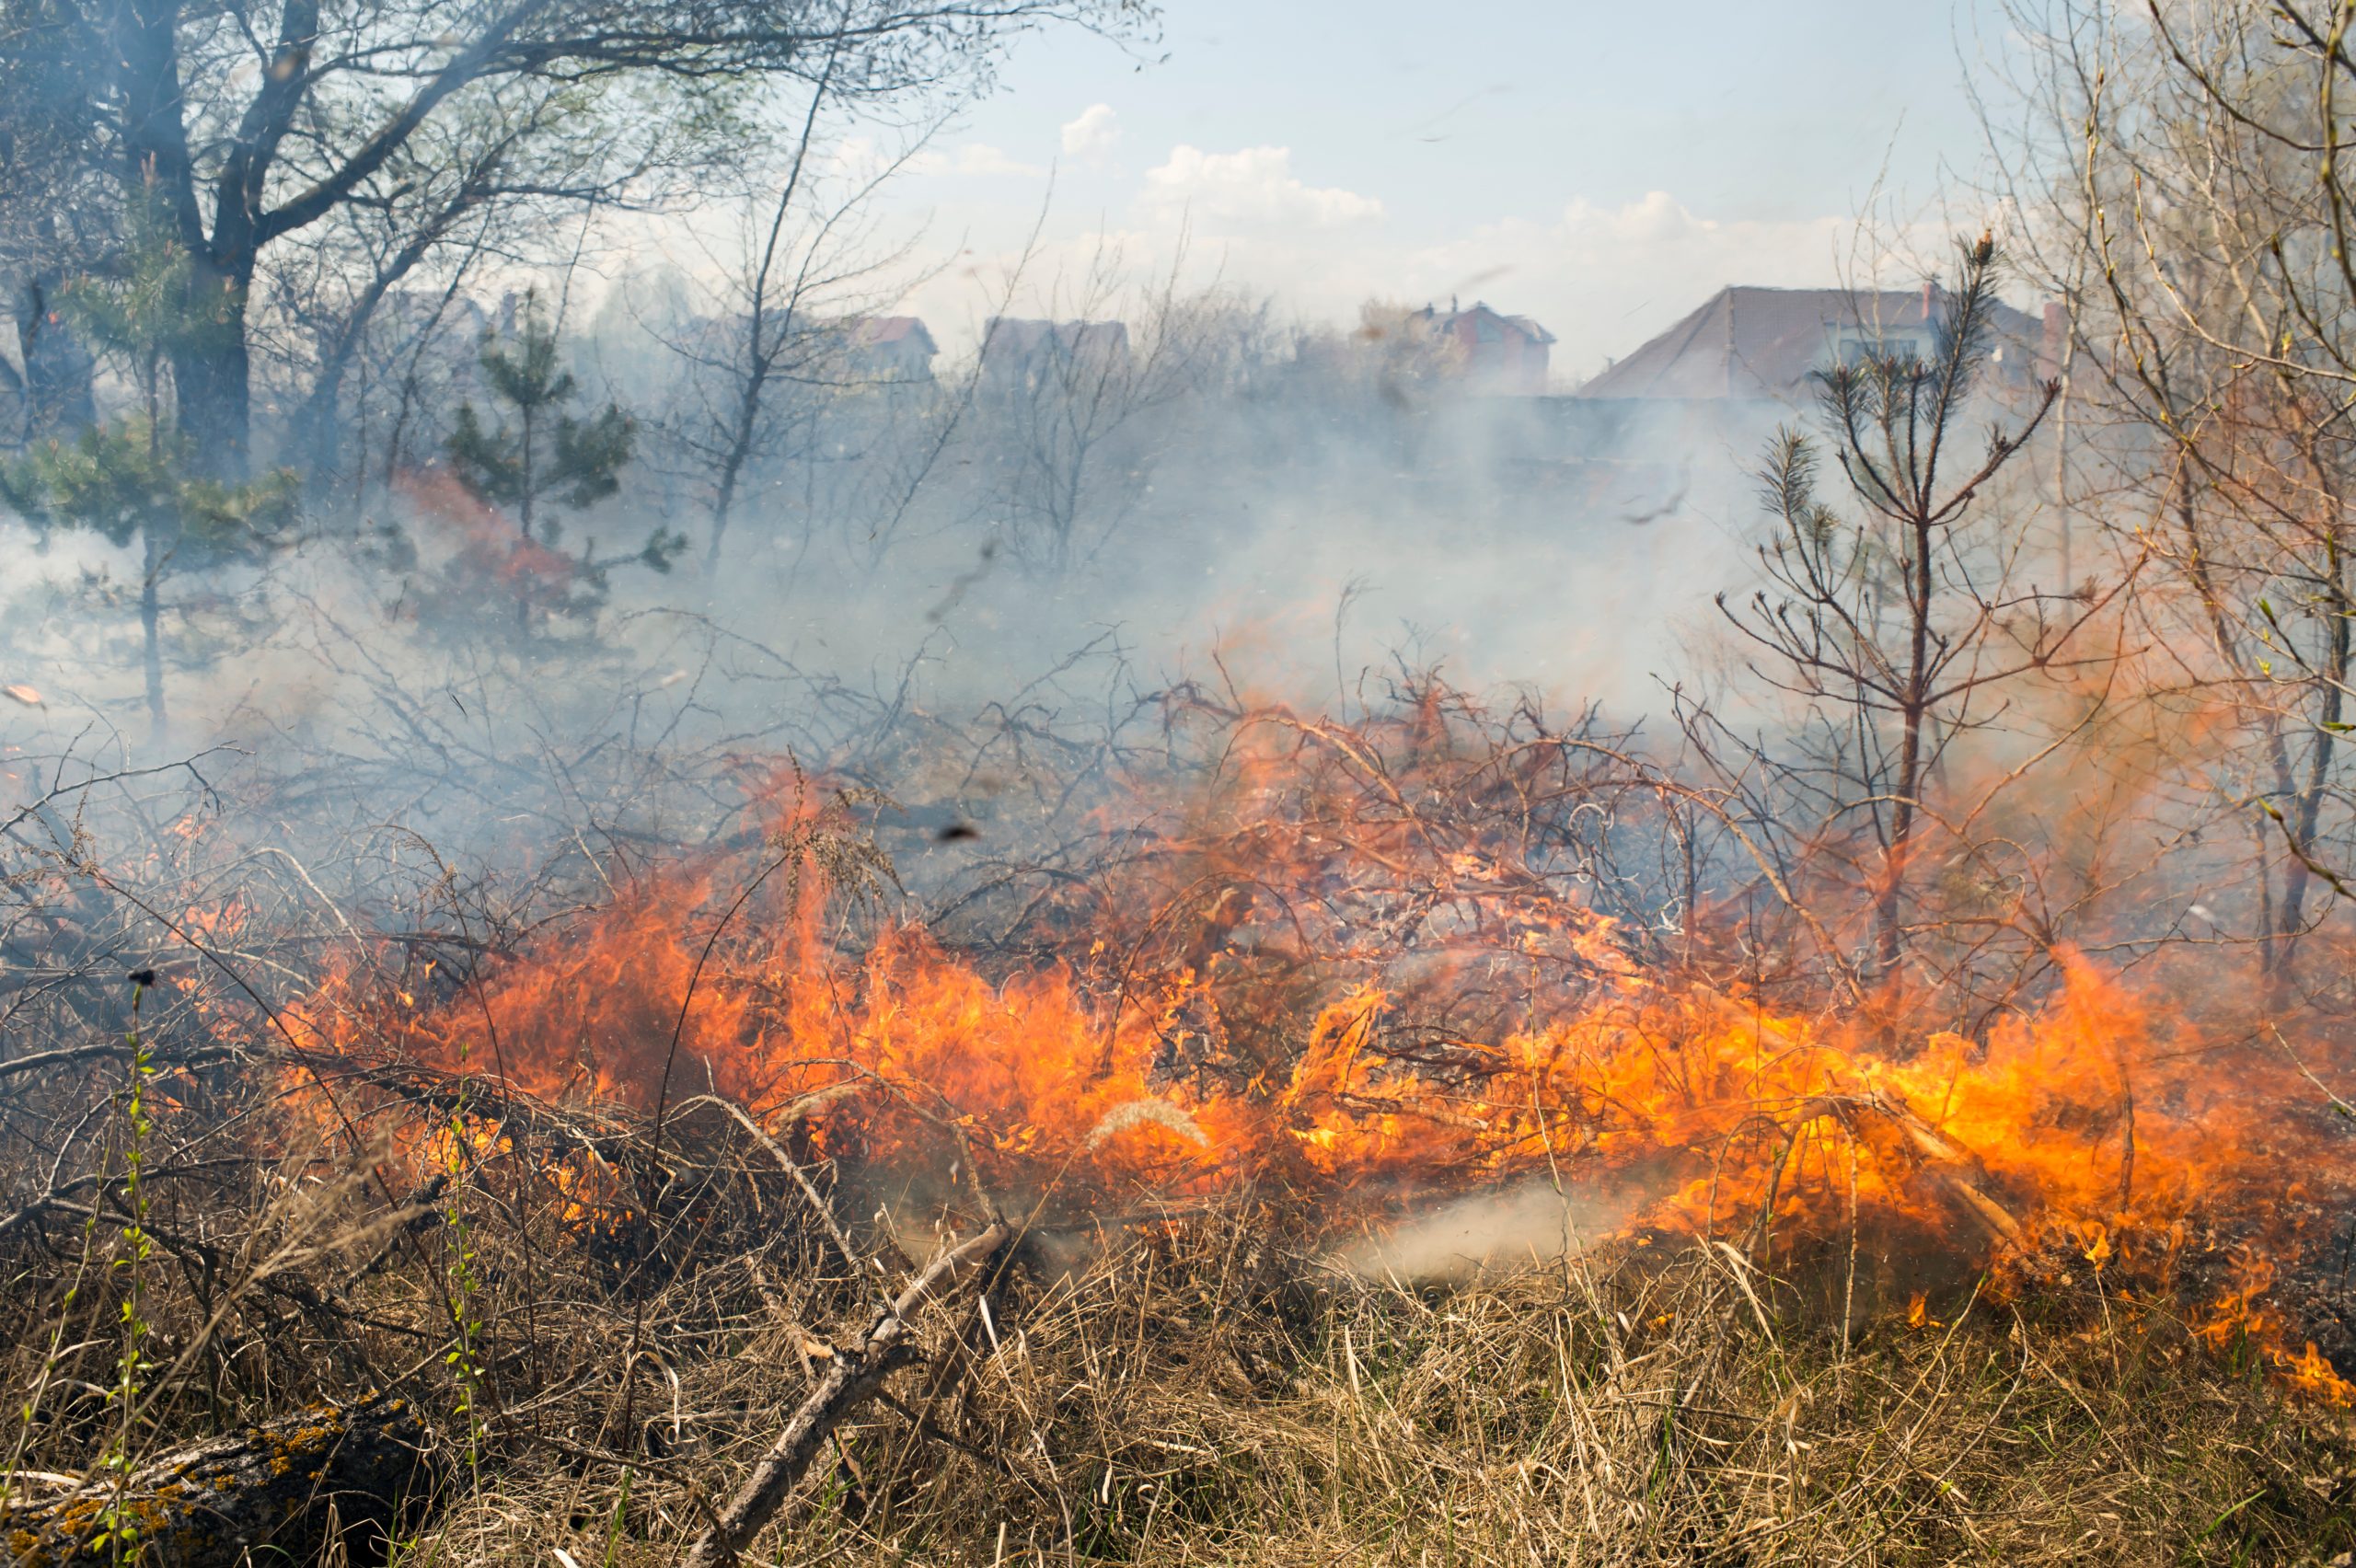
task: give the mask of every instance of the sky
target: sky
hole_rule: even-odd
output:
[[[1348,322],[1369,296],[1418,304],[1480,298],[1553,330],[1557,377],[1573,383],[1632,350],[1728,283],[1831,285],[1884,246],[1860,236],[1856,219],[1869,208],[1900,249],[1989,219],[1973,185],[1986,145],[1969,84],[1991,85],[2008,37],[2000,0],[1692,1],[1678,9],[1591,0],[1463,0],[1445,8],[1370,0],[1171,0],[1158,44],[1129,49],[1072,29],[1021,40],[992,94],[936,134],[883,199],[938,270],[905,298],[948,341],[963,340],[988,306],[991,286],[1038,225],[1041,241],[1023,275],[1031,308],[1072,294],[1101,238],[1110,238],[1133,276],[1166,267],[1184,238],[1188,282],[1217,281],[1272,300],[1287,320]]]

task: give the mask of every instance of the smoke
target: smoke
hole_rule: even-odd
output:
[[[1462,1282],[1492,1271],[1509,1271],[1576,1254],[1594,1239],[1617,1235],[1642,1205],[1642,1196],[1633,1192],[1577,1196],[1540,1179],[1498,1192],[1476,1193],[1432,1206],[1372,1233],[1338,1253],[1336,1262],[1367,1280],[1408,1285]]]
[[[1474,689],[1522,685],[1566,707],[1597,701],[1634,718],[1658,700],[1657,676],[1678,674],[1713,593],[1749,585],[1747,467],[1765,423],[1751,410],[1699,437],[1673,416],[1633,410],[1603,429],[1572,398],[1349,399],[1312,385],[1148,411],[1094,458],[1063,562],[1040,561],[1058,547],[1021,497],[1023,432],[975,428],[918,496],[878,565],[866,553],[878,529],[814,513],[786,491],[739,523],[697,607],[760,637],[792,663],[872,683],[914,671],[916,694],[941,703],[984,704],[1050,675],[1066,689],[1117,655],[1130,683],[1146,691],[1226,670],[1259,691],[1306,706],[1348,706],[1369,671],[1377,686],[1403,663],[1436,667]]]

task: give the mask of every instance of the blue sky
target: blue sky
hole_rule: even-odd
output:
[[[1192,271],[1271,296],[1293,317],[1345,321],[1370,294],[1417,303],[1460,292],[1538,316],[1562,338],[1557,368],[1574,377],[1632,348],[1725,283],[1828,283],[1862,257],[1852,223],[1883,175],[1886,207],[1916,242],[1988,216],[1968,180],[1983,164],[1981,133],[1964,82],[2007,37],[1998,0],[1789,0],[1746,5],[1698,0],[1681,6],[1467,0],[1441,9],[1385,0],[1175,0],[1149,59],[1071,29],[1023,40],[996,92],[942,133],[889,198],[898,216],[924,218],[935,254],[963,239],[970,254],[910,299],[931,317],[972,314],[980,275],[1021,247],[1054,179],[1044,251],[1028,276],[1042,294],[1081,268],[1099,234],[1115,235],[1135,271],[1166,261],[1183,226],[1191,236]]]

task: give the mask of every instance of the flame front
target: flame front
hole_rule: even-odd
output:
[[[1353,818],[1345,830],[1248,774],[1217,837],[1184,824],[1138,917],[1062,919],[1021,959],[961,951],[912,925],[828,938],[817,874],[740,901],[754,867],[716,863],[630,889],[594,919],[457,977],[420,964],[342,973],[296,1011],[306,1039],[335,1049],[487,1077],[543,1100],[659,1109],[712,1093],[846,1168],[974,1172],[993,1193],[1043,1214],[1091,1215],[1189,1194],[1280,1193],[1306,1228],[1334,1232],[1409,1204],[1534,1176],[1622,1198],[1623,1228],[1798,1249],[1871,1228],[1899,1245],[1956,1260],[1998,1293],[2066,1274],[2130,1304],[2159,1298],[2200,1258],[2214,1301],[2201,1330],[2214,1345],[2254,1344],[2291,1382],[2338,1402],[2353,1391],[2269,1298],[2275,1274],[2322,1246],[2327,1208],[2350,1191],[2345,1138],[2312,1104],[2288,1056],[2204,1035],[2085,956],[2064,951],[2050,999],[1972,1033],[1893,1030],[1888,1008],[1778,1011],[1746,991],[1637,964],[1614,927],[1491,843],[1409,842]],[[578,1206],[613,1194],[608,1174],[579,1161],[561,1184]],[[1486,1031],[1434,1026],[1449,1016],[1508,1021]],[[1918,1297],[1908,1320],[1937,1321]]]

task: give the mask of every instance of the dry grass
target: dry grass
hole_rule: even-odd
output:
[[[764,1563],[2326,1563],[2356,1548],[2346,1415],[2290,1401],[2259,1366],[2221,1360],[2165,1311],[2088,1296],[2058,1270],[2014,1300],[1971,1291],[1974,1240],[1914,1239],[1896,1250],[1945,1288],[1910,1326],[1903,1282],[1874,1272],[1849,1314],[1848,1245],[1805,1264],[1655,1237],[1447,1286],[1363,1281],[1328,1258],[1333,1218],[1269,1186],[1091,1232],[1032,1238],[982,1297],[935,1303],[918,1327],[926,1355],[848,1427],[753,1553]],[[434,967],[410,950],[370,970],[400,1003],[483,1050],[405,1054],[398,1029],[366,1029],[331,1053],[265,1028],[216,976],[163,989],[140,1028],[164,1045],[136,1205],[129,1191],[123,1004],[52,986],[13,1004],[18,1039],[72,1043],[71,1059],[18,1070],[0,1104],[0,1299],[29,1305],[0,1335],[0,1380],[32,1415],[0,1426],[13,1469],[61,1478],[91,1473],[128,1425],[135,1461],[187,1439],[380,1389],[431,1412],[458,1485],[398,1556],[413,1568],[523,1563],[596,1568],[675,1562],[786,1424],[828,1353],[871,1322],[875,1290],[931,1242],[922,1229],[861,1221],[838,1244],[782,1164],[802,1159],[847,1222],[875,1213],[887,1169],[909,1173],[895,1212],[981,1214],[968,1121],[895,1097],[923,1136],[860,1144],[854,1122],[812,1130],[814,1101],[752,1124],[678,1078],[659,1119],[643,1105],[537,1101],[507,1077],[518,1031],[492,1031],[489,994],[520,974],[538,985],[507,1015],[549,1030],[537,1066],[571,1066],[586,1042],[641,1090],[688,1013],[682,912],[655,899],[630,962],[564,968],[587,918],[491,956],[430,903]],[[1288,1071],[1338,984],[1397,980],[1405,1060],[1592,987],[1584,913],[1527,798],[1591,800],[1586,750],[1536,740],[1457,756],[1421,723],[1392,744],[1413,770],[1319,765],[1261,824],[1138,851],[1129,883],[1057,868],[1070,904],[976,942],[1014,969],[1100,946],[1131,956],[1113,993],[1135,1010],[1133,974],[1231,957],[1176,1066],[1235,1081]],[[1431,964],[1408,926],[1518,952],[1532,930],[1562,939],[1546,996],[1486,981],[1505,966]],[[1000,1190],[1053,1190],[1058,1219],[1115,1206],[1058,1152],[991,1162]],[[1332,928],[1291,948],[1276,938],[1310,917],[1242,897],[1276,852]],[[146,1329],[134,1417],[110,1394],[132,1279]],[[718,955],[706,992],[774,979],[758,950]],[[314,951],[271,956],[321,1017]],[[1522,870],[1452,881],[1460,844]],[[2338,1293],[2306,1311],[2267,1298],[2280,1322],[2323,1322]],[[1492,761],[1542,756],[1543,788]],[[660,980],[601,1014],[627,974]],[[1265,725],[1355,760],[1363,748]],[[2334,1199],[2306,1193],[2298,1215],[2328,1220]],[[133,1224],[156,1244],[134,1270]]]
[[[1448,1286],[1362,1280],[1332,1258],[1329,1217],[1265,1193],[1025,1241],[983,1297],[938,1301],[918,1327],[927,1352],[837,1441],[752,1554],[761,1563],[1533,1564],[2327,1563],[2356,1546],[2356,1451],[2345,1413],[2292,1401],[2259,1361],[2216,1356],[2167,1311],[2093,1294],[2084,1269],[2006,1302],[1964,1280],[1909,1325],[1903,1282],[1871,1265],[1844,1336],[1848,1248],[1772,1273],[1734,1248],[1644,1237]],[[683,1113],[664,1143],[660,1222],[567,1214],[539,1149],[601,1147],[627,1193],[653,1158],[634,1120],[564,1114],[513,1101],[497,1113],[514,1150],[392,1207],[368,1181],[306,1178],[303,1160],[237,1169],[203,1194],[162,1188],[151,1218],[163,1240],[142,1300],[151,1330],[142,1454],[318,1400],[387,1389],[433,1414],[458,1486],[398,1558],[412,1568],[525,1563],[625,1568],[674,1562],[783,1426],[829,1349],[865,1324],[886,1262],[933,1245],[919,1227],[853,1226],[854,1275],[766,1146],[724,1115]],[[77,1475],[98,1461],[114,1420],[104,1385],[119,1353],[120,1231],[64,1211],[11,1237],[10,1296],[28,1303],[0,1364],[11,1387],[40,1389],[39,1420],[6,1429],[20,1470]],[[482,1426],[470,1439],[449,1347],[453,1296],[475,1329]],[[446,1086],[396,1094],[379,1080],[384,1119],[440,1114]],[[831,1202],[845,1216],[875,1213],[881,1194],[841,1177]],[[155,1170],[194,1169],[198,1149],[157,1159]],[[1913,1259],[1953,1278],[1956,1258]]]
[[[897,1409],[876,1407],[756,1551],[765,1563],[1584,1563],[2317,1562],[2356,1545],[2350,1449],[2338,1417],[2296,1406],[2194,1347],[2165,1318],[2105,1313],[2085,1303],[1971,1304],[1952,1323],[1865,1320],[1844,1354],[1837,1327],[1800,1321],[1790,1293],[1723,1249],[1628,1249],[1442,1289],[1367,1285],[1276,1248],[1245,1216],[1227,1212],[1136,1233],[1076,1274],[1020,1270],[1000,1286],[988,1322],[968,1314],[944,1354],[896,1384]],[[677,1371],[656,1427],[666,1454],[621,1487],[620,1465],[563,1468],[520,1455],[411,1549],[410,1562],[664,1563],[697,1528],[697,1494],[723,1493],[803,1388],[808,1305],[770,1290],[767,1304]]]

